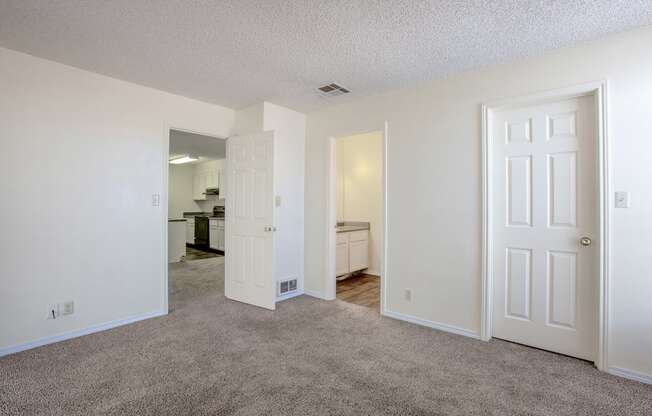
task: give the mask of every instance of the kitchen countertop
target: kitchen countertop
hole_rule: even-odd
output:
[[[206,216],[212,216],[212,212],[184,212],[183,215],[183,217]]]
[[[187,220],[186,218],[178,219],[170,219],[169,217],[168,222],[186,222]]]
[[[183,215],[184,219],[186,217],[198,217],[196,216],[204,217],[208,217],[209,219],[213,219],[224,220],[224,216],[216,216],[211,212],[184,212]]]
[[[346,232],[360,231],[365,230],[370,230],[370,222],[341,222],[337,224],[336,231],[337,233]]]

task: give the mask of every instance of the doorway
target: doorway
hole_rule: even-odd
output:
[[[184,257],[195,256],[197,251],[201,251],[195,262],[214,262],[207,269],[205,263],[191,270],[181,270],[178,275],[203,269],[211,273],[216,272],[219,294],[233,300],[268,309],[275,310],[276,296],[273,271],[275,250],[274,235],[276,228],[274,224],[274,132],[270,131],[220,138],[171,128],[168,166],[186,164],[192,171],[186,174],[184,201],[190,198],[193,204],[183,206],[197,207],[197,211],[185,211],[175,206],[175,196],[169,191],[164,202],[169,203],[165,245],[165,251],[172,268],[183,263]],[[169,311],[170,271],[165,267],[165,303]],[[169,188],[174,181],[172,170],[167,167]]]
[[[168,209],[167,239],[168,267],[168,283],[170,295],[170,306],[172,310],[182,302],[187,303],[211,293],[223,291],[225,274],[224,270],[226,249],[225,244],[225,197],[226,139],[175,129],[169,129],[168,181],[167,205]]]
[[[376,312],[382,311],[384,289],[385,211],[385,131],[373,131],[364,133],[330,139],[328,179],[330,183],[328,199],[329,203],[328,240],[329,265],[327,273],[326,292],[331,294],[331,299],[336,298],[343,301],[365,307]]]
[[[484,244],[485,268],[483,323],[483,340],[495,337],[599,363],[604,361],[603,343],[606,332],[604,316],[606,243],[609,239],[605,236],[608,207],[604,181],[606,145],[603,126],[602,85],[592,87],[582,87],[489,106],[485,109],[485,171],[485,240]]]

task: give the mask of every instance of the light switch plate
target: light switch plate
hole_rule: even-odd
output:
[[[48,305],[47,315],[47,319],[55,319],[59,317],[59,305],[57,304],[52,304]]]
[[[628,208],[630,207],[630,203],[629,192],[616,192],[615,195],[615,207],[618,208]]]
[[[275,198],[275,207],[280,207],[281,205],[281,196],[277,195]]]
[[[160,204],[160,194],[152,194],[152,206],[159,206]]]

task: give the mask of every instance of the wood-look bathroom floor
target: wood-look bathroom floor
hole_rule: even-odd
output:
[[[376,276],[365,274],[359,274],[337,282],[336,289],[336,297],[343,301],[367,307],[379,312],[380,302],[380,278]]]

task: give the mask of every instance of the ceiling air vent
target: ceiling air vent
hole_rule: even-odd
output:
[[[331,83],[317,88],[320,95],[324,97],[333,97],[345,94],[350,93],[350,91],[342,86],[335,83]]]

